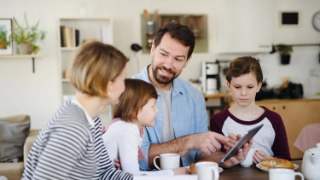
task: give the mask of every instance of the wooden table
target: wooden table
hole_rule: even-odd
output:
[[[232,96],[231,94],[223,93],[220,93],[216,94],[203,94],[203,95],[205,99],[205,100],[210,99],[220,99],[220,106],[206,106],[206,107],[209,111],[210,118],[211,118],[213,114],[215,109],[219,109],[221,112],[224,108],[225,100],[225,98],[231,98]]]
[[[219,180],[269,180],[269,173],[267,172],[262,171],[256,167],[255,168],[255,164],[248,168],[243,167],[239,165],[236,166],[228,169],[224,169],[220,174]],[[293,163],[299,165],[299,168],[295,171],[297,172],[301,172],[301,167],[302,161],[300,160],[294,160]],[[301,177],[296,177],[296,180],[299,180],[300,178]]]

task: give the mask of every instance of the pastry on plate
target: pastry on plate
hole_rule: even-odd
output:
[[[189,168],[191,172],[191,174],[196,174],[196,168],[194,163],[191,163],[189,167]]]
[[[291,162],[285,159],[275,158],[272,158],[268,159],[264,161],[260,162],[261,169],[262,168],[266,170],[269,170],[271,168],[281,168],[294,169],[294,164]]]

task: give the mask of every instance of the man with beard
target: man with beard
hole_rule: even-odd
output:
[[[190,60],[195,44],[195,37],[192,31],[186,26],[176,23],[169,23],[158,30],[152,45],[150,54],[152,58],[151,64],[138,74],[132,77],[141,79],[154,85],[157,91],[158,99],[156,104],[159,111],[156,118],[154,127],[146,127],[143,140],[141,147],[146,158],[139,162],[141,170],[149,170],[153,168],[153,158],[163,153],[178,153],[181,157],[181,166],[187,166],[200,160],[213,160],[217,162],[221,160],[225,153],[220,152],[221,144],[225,144],[226,149],[230,148],[236,140],[232,140],[219,134],[212,132],[208,132],[207,115],[204,98],[202,94],[188,83],[178,77]],[[222,164],[223,167],[230,167],[239,163],[243,160],[251,146],[252,142],[245,144],[244,148],[239,150],[237,155]]]

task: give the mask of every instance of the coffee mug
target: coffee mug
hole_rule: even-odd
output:
[[[199,180],[217,180],[219,179],[218,164],[214,162],[199,162],[195,164],[196,168],[196,172],[199,178]]]
[[[304,177],[302,173],[293,171],[294,170],[288,169],[284,169],[277,168],[273,169],[270,169],[269,172],[269,180],[295,180],[295,176],[300,176],[301,178],[301,180],[304,180]]]
[[[160,154],[160,156],[156,156],[153,161],[154,165],[157,169],[162,170],[172,169],[179,168],[180,166],[180,155],[175,153],[166,153],[164,154]],[[156,159],[159,158],[160,158],[160,168],[156,163]]]
[[[255,148],[251,148],[248,152],[246,157],[245,160],[243,160],[240,164],[241,166],[246,167],[250,167],[253,163],[253,156],[255,151],[259,149]]]

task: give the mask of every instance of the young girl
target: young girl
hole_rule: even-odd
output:
[[[254,162],[258,163],[271,157],[276,157],[291,160],[289,150],[286,132],[283,122],[280,115],[264,107],[261,107],[255,104],[255,98],[256,94],[260,89],[262,84],[263,76],[261,68],[257,60],[251,57],[240,57],[230,62],[229,67],[226,74],[227,86],[232,95],[234,102],[232,106],[212,116],[210,122],[211,130],[229,137],[229,138],[234,140],[239,139],[233,134],[243,134],[248,130],[261,124],[265,124],[254,137],[252,147],[260,149],[254,153]],[[228,145],[226,149],[231,148]]]
[[[124,82],[126,75],[126,68],[127,58],[118,50],[111,45],[107,45],[97,41],[83,43],[78,49],[74,58],[69,66],[68,73],[70,81],[77,90],[74,99],[65,103],[55,114],[51,120],[42,128],[30,151],[25,167],[22,179],[99,179],[122,180],[129,180],[134,179],[132,175],[115,169],[104,146],[101,136],[101,121],[98,116],[105,106],[117,104],[120,94],[125,90]]]
[[[115,118],[111,123],[102,137],[108,152],[111,159],[119,158],[122,170],[136,175],[141,175],[145,174],[150,175],[166,175],[189,174],[189,170],[185,168],[179,168],[172,170],[150,171],[140,171],[138,161],[144,158],[144,155],[141,149],[141,144],[144,132],[143,128],[146,126],[154,126],[156,115],[158,111],[157,106],[156,108],[157,93],[153,85],[138,79],[126,79],[125,82],[126,89],[119,99],[119,103],[113,107],[113,117]]]

